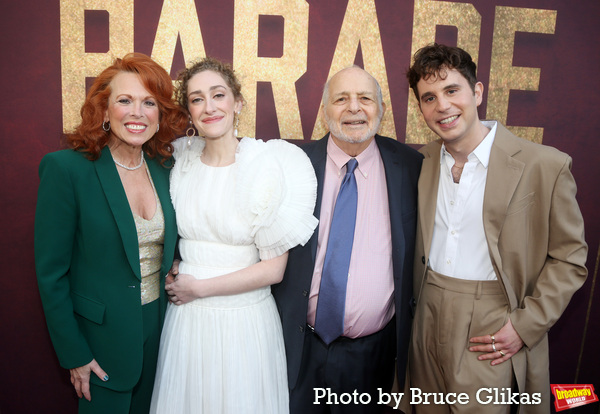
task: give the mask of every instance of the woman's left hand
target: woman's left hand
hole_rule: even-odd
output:
[[[200,297],[195,292],[196,285],[199,281],[189,274],[178,274],[176,278],[175,277],[171,283],[168,279],[165,288],[169,297],[170,302],[176,305],[180,305],[188,303]]]

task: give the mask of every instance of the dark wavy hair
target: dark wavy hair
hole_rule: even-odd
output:
[[[188,109],[187,89],[189,80],[195,75],[204,71],[212,71],[221,75],[230,89],[232,90],[235,101],[239,100],[244,101],[241,91],[241,85],[232,67],[227,63],[223,62],[211,57],[206,57],[194,63],[189,67],[178,73],[178,86],[175,93],[177,101],[182,108]]]
[[[474,93],[477,81],[476,72],[476,65],[473,61],[469,53],[460,48],[433,43],[418,50],[414,55],[413,60],[413,64],[408,70],[406,74],[409,84],[415,95],[418,101],[420,101],[417,87],[417,83],[422,79],[426,80],[432,76],[438,76],[442,79],[445,79],[444,69],[455,69],[465,77]]]
[[[173,150],[171,143],[185,128],[187,124],[187,116],[173,100],[174,87],[170,76],[164,69],[148,56],[140,53],[129,53],[122,58],[118,58],[95,79],[88,93],[80,112],[81,116],[81,122],[72,133],[66,135],[66,143],[70,148],[87,153],[88,159],[95,160],[99,158],[101,150],[108,144],[110,133],[103,130],[104,114],[108,107],[108,99],[111,93],[110,83],[116,75],[122,72],[130,72],[138,75],[142,84],[156,100],[160,115],[159,124],[159,131],[143,145],[143,150],[151,157],[160,156],[163,161],[171,157]]]

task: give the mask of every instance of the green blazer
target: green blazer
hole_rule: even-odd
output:
[[[119,391],[130,390],[137,382],[142,371],[143,330],[139,249],[135,222],[113,159],[108,148],[104,148],[98,161],[90,161],[80,152],[65,150],[47,154],[42,160],[39,168],[40,180],[35,221],[35,260],[39,289],[50,335],[61,366],[68,369],[85,365],[94,358],[111,378],[105,384],[92,373],[91,382]],[[165,224],[164,249],[161,274],[166,275],[172,264],[177,236],[175,216],[169,193],[169,171],[156,160],[145,158],[162,206]],[[166,296],[164,290],[164,278],[161,277],[160,317],[161,322],[166,308]]]

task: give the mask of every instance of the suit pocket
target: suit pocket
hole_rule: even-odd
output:
[[[105,305],[102,303],[92,299],[86,297],[73,291],[71,296],[75,313],[84,318],[99,325],[103,323],[105,312]]]

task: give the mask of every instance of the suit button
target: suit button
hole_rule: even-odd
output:
[[[304,326],[299,326],[299,330],[302,334],[303,333],[305,329]]]
[[[425,256],[422,256],[422,263],[425,264]]]
[[[305,297],[309,295],[307,294],[310,293],[306,290],[305,289],[302,293],[304,297],[305,295]]]

